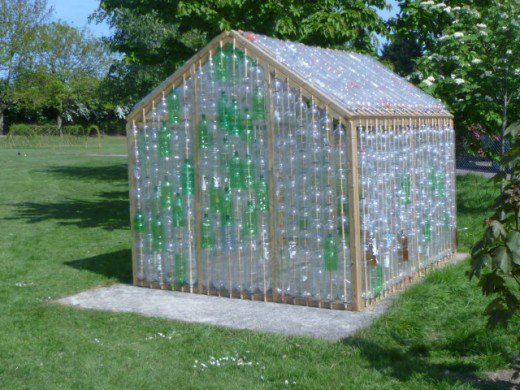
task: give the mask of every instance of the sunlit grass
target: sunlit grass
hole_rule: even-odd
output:
[[[0,388],[7,388],[247,388],[276,388],[289,386],[308,388],[471,388],[476,386],[475,378],[486,371],[508,366],[514,358],[516,323],[507,331],[487,332],[482,313],[486,303],[479,289],[463,275],[468,263],[451,266],[433,273],[421,284],[411,287],[396,300],[389,312],[372,326],[353,338],[334,343],[302,337],[289,337],[150,318],[137,315],[74,309],[51,303],[57,298],[108,283],[131,281],[126,158],[117,156],[126,153],[125,139],[102,138],[101,147],[95,142],[70,146],[51,139],[56,144],[0,147],[0,270]],[[496,189],[482,177],[458,178],[459,237],[461,249],[466,251],[483,230],[482,220],[489,215]],[[236,364],[211,365],[211,360],[238,355],[254,365],[240,366]]]

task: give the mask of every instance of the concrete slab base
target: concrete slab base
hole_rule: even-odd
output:
[[[368,325],[385,312],[397,294],[390,296],[361,312],[343,311],[275,303],[251,301],[152,289],[120,284],[116,284],[108,287],[95,288],[57,301],[62,304],[89,309],[108,310],[118,312],[132,312],[152,317],[159,317],[189,322],[223,326],[231,328],[280,333],[288,335],[307,336],[331,340],[338,340],[349,336]],[[456,260],[465,258],[462,254]]]

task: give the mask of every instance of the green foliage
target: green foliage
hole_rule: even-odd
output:
[[[520,8],[517,0],[494,1],[490,0],[456,0],[446,1],[402,0],[400,4],[400,14],[391,24],[396,40],[412,41],[421,48],[422,54],[415,62],[415,72],[409,75],[411,80],[446,103],[455,116],[455,124],[459,137],[467,135],[467,129],[476,126],[485,133],[499,136],[507,124],[518,120],[520,113],[520,56],[518,52],[520,45]]]
[[[485,295],[491,295],[495,296],[486,309],[489,319],[488,326],[493,327],[499,325],[506,326],[517,313],[520,308],[520,141],[518,124],[514,124],[508,128],[507,133],[512,136],[513,142],[511,151],[503,160],[503,164],[511,170],[510,175],[504,171],[496,175],[492,181],[503,184],[504,191],[496,201],[494,218],[486,220],[488,225],[483,237],[473,247],[471,253],[472,258],[469,276],[479,278],[479,285]]]
[[[41,45],[36,66],[24,69],[18,80],[17,87],[17,97],[24,105],[37,109],[47,108],[52,110],[58,118],[58,127],[60,127],[62,118],[69,121],[79,118],[89,119],[92,111],[101,109],[104,103],[99,98],[99,90],[102,79],[107,71],[110,58],[104,46],[99,39],[92,37],[86,32],[62,23],[55,22],[45,25],[42,29]]]
[[[192,56],[210,40],[224,30],[234,29],[254,32],[319,46],[350,49],[376,54],[375,33],[386,36],[386,26],[375,10],[385,8],[385,0],[290,0],[281,2],[277,0],[258,1],[224,0],[207,1],[203,0],[184,1],[156,0],[152,1],[132,0],[122,2],[118,0],[102,0],[94,19],[108,21],[115,33],[107,40],[112,50],[124,54],[123,58],[110,69],[109,85],[114,93],[125,92],[120,98],[130,97],[129,104],[135,102]]]
[[[51,14],[46,0],[0,0],[0,135],[3,131],[3,122],[5,111],[16,103],[15,90],[16,80],[21,70],[31,66],[39,49],[39,40],[44,24]]]

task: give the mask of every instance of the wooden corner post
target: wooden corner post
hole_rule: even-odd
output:
[[[127,144],[128,166],[129,192],[130,220],[131,244],[133,285],[140,285],[140,281],[138,279],[138,262],[142,261],[142,259],[138,259],[137,243],[135,242],[135,238],[133,234],[135,228],[134,223],[136,210],[135,191],[134,171],[135,163],[135,149],[137,146],[137,136],[135,126],[135,122],[128,121],[126,127]]]
[[[347,158],[349,163],[347,180],[348,186],[349,211],[350,243],[351,278],[352,294],[352,310],[357,311],[364,309],[365,305],[362,294],[363,287],[362,270],[362,256],[361,231],[360,208],[359,179],[358,151],[357,130],[353,121],[347,121],[346,131],[347,145]]]

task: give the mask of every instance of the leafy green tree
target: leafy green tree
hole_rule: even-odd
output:
[[[493,1],[489,0],[458,0],[445,2],[406,0],[400,3],[401,10],[396,20],[392,21],[393,31],[397,37],[415,42],[420,48],[423,54],[416,60],[416,71],[410,75],[411,80],[417,83],[423,88],[443,100],[455,114],[455,122],[459,135],[466,133],[468,128],[477,126],[489,134],[503,137],[508,124],[518,120],[520,112],[520,56],[518,52],[520,45],[520,8],[518,0]]]
[[[98,20],[107,20],[115,33],[108,39],[111,49],[124,55],[121,61],[112,68],[112,80],[116,89],[127,91],[134,102],[149,91],[150,87],[166,77],[201,48],[212,38],[224,30],[244,30],[319,46],[351,49],[376,54],[375,32],[386,36],[386,26],[375,10],[386,7],[386,0],[294,0],[280,1],[276,0],[254,1],[232,0],[195,0],[189,1],[173,0],[101,0],[100,9],[93,17]]]
[[[61,134],[63,120],[71,121],[79,116],[88,119],[94,111],[102,107],[103,103],[98,92],[103,78],[107,74],[110,58],[104,45],[100,40],[89,35],[86,30],[81,30],[62,23],[55,22],[45,25],[43,29],[40,48],[36,62],[36,66],[21,73],[17,88],[17,95],[23,101],[36,107],[44,107],[52,109],[56,116],[58,130]]]
[[[38,51],[41,31],[51,12],[46,0],[0,0],[0,135],[3,131],[5,111],[15,105],[15,83],[21,71],[31,66]]]

